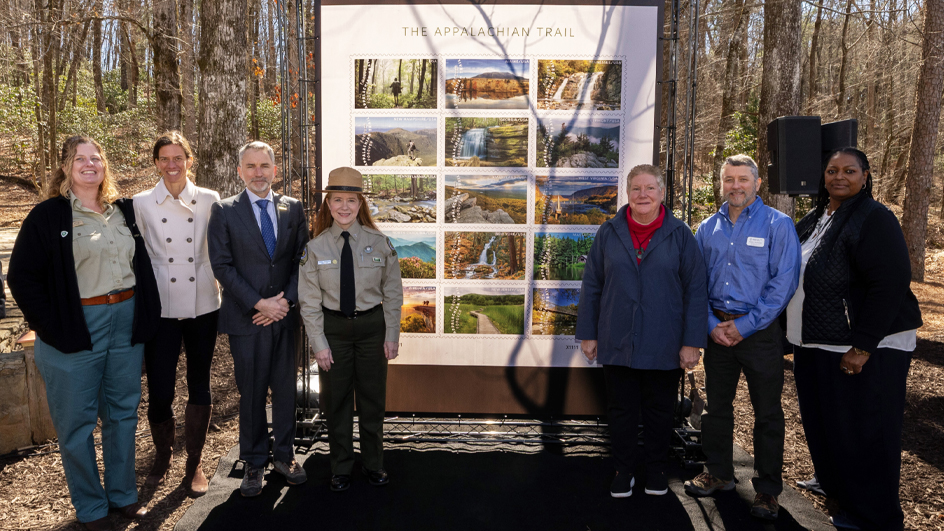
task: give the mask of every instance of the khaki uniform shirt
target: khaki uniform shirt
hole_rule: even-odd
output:
[[[361,226],[356,220],[348,229],[354,264],[356,299],[356,311],[365,311],[382,303],[386,328],[385,341],[399,342],[400,320],[403,292],[398,258],[392,244],[380,231]],[[324,231],[308,243],[300,262],[298,290],[300,310],[313,351],[317,352],[329,348],[324,332],[322,306],[331,310],[340,310],[340,259],[344,241],[341,227],[334,223],[329,229]]]
[[[80,298],[90,298],[135,287],[135,278],[132,261],[134,256],[135,244],[131,232],[120,209],[113,204],[106,205],[102,215],[83,206],[80,200],[70,191],[69,198],[73,214],[73,253]]]

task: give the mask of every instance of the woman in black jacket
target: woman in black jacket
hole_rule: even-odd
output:
[[[827,497],[837,503],[840,510],[830,518],[838,528],[889,530],[903,529],[903,515],[899,500],[901,437],[907,377],[916,340],[916,330],[922,323],[918,301],[910,289],[911,272],[908,252],[899,223],[891,211],[873,199],[871,174],[865,154],[853,148],[842,148],[829,155],[815,208],[796,225],[802,246],[801,284],[787,308],[787,338],[795,347],[795,379],[803,425],[817,478]]]
[[[74,136],[64,142],[60,164],[47,187],[47,199],[35,207],[22,223],[11,257],[8,278],[11,291],[32,329],[36,331],[35,360],[45,382],[52,421],[56,429],[66,478],[78,520],[91,530],[110,529],[108,510],[115,510],[129,518],[141,518],[147,511],[137,503],[135,472],[135,439],[144,343],[153,336],[160,313],[160,301],[145,244],[135,224],[131,201],[120,199],[101,146],[90,138]],[[102,424],[102,451],[104,463],[104,487],[99,480],[93,432],[100,417]]]

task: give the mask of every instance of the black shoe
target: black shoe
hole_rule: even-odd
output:
[[[333,475],[331,479],[330,486],[331,491],[338,492],[346,490],[350,487],[350,475]]]
[[[621,474],[618,470],[610,486],[610,493],[613,498],[623,498],[630,497],[635,483],[634,475],[628,474]]]
[[[362,472],[368,479],[370,484],[374,486],[386,486],[389,482],[389,478],[387,473],[382,467],[376,471],[371,471],[366,468],[362,466]]]
[[[668,493],[668,484],[666,476],[664,472],[657,472],[648,474],[645,492],[648,495],[653,495],[660,496]]]

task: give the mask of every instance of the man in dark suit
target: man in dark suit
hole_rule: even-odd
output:
[[[295,199],[271,192],[271,183],[277,172],[272,147],[262,142],[252,142],[240,148],[238,173],[247,186],[245,191],[216,203],[211,210],[207,238],[212,269],[223,290],[219,319],[219,331],[228,334],[234,362],[235,377],[240,396],[240,459],[245,462],[246,470],[240,489],[242,495],[248,497],[261,494],[264,472],[269,459],[266,402],[268,390],[272,391],[273,458],[275,470],[285,476],[289,484],[294,485],[306,481],[305,471],[294,460],[295,377],[294,332],[297,323],[296,310],[299,261],[309,237],[302,205]]]

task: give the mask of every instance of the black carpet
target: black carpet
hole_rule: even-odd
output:
[[[236,447],[225,456],[211,482],[209,493],[194,504],[176,526],[176,531],[254,529],[394,530],[553,530],[598,531],[610,530],[763,529],[789,530],[808,529],[831,529],[824,516],[796,492],[788,488],[781,497],[782,508],[779,520],[771,525],[748,516],[753,491],[750,486],[750,456],[737,448],[739,488],[712,498],[696,500],[682,493],[682,482],[697,473],[676,467],[670,471],[670,492],[663,496],[644,495],[644,484],[638,479],[633,495],[627,499],[612,499],[607,492],[613,469],[605,449],[544,450],[540,447],[513,445],[481,447],[467,445],[387,444],[384,464],[391,477],[390,486],[371,487],[357,469],[350,490],[338,494],[328,490],[330,471],[324,443],[297,457],[308,474],[308,483],[290,488],[282,476],[269,469],[261,497],[243,499],[237,490],[243,474]]]

